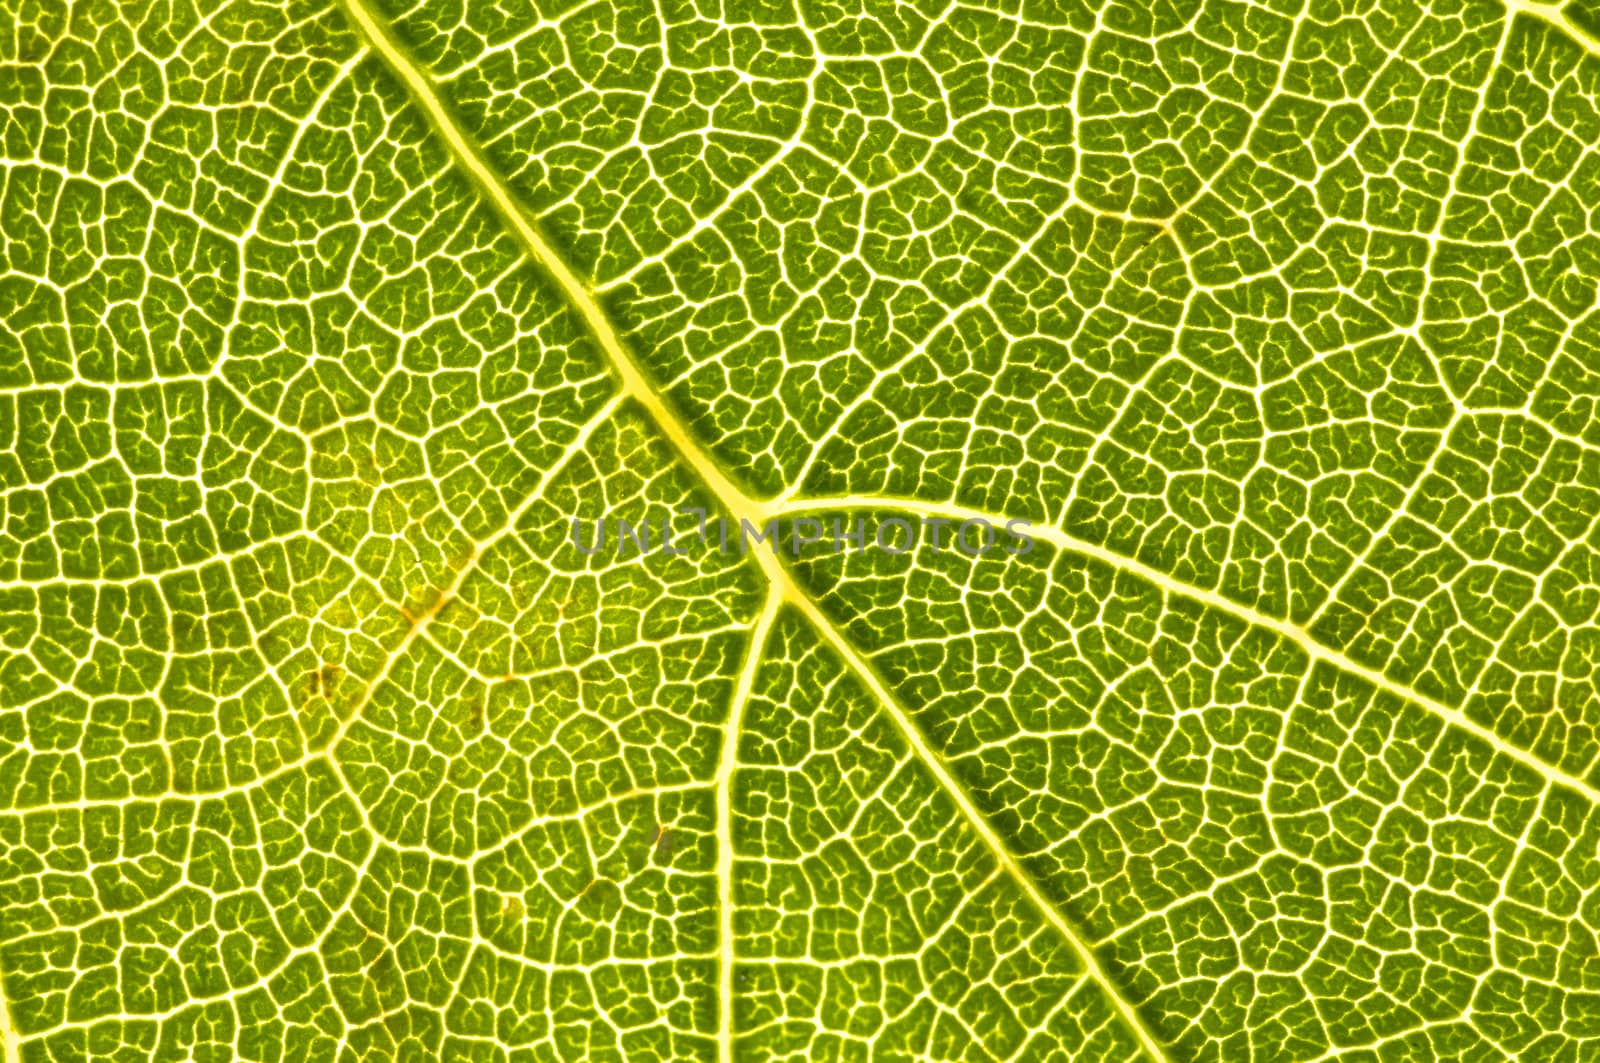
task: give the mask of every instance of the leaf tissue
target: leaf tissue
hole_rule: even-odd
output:
[[[1600,1060],[1600,6],[1505,0],[0,0],[0,1043],[4,1061],[1074,1061],[1351,1063]]]

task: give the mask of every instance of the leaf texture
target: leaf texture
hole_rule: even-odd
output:
[[[1600,12],[1519,0],[1062,2],[373,0],[0,0],[0,970],[5,1060],[727,1060],[1564,1061],[1600,1054],[1600,123]],[[786,527],[791,539],[746,550],[708,547],[700,520]],[[1028,528],[1027,548],[965,549],[980,525]],[[902,554],[872,535],[897,521],[925,538]],[[654,549],[628,549],[615,518],[656,532]],[[585,550],[574,529],[606,520],[615,541]],[[835,537],[789,549],[801,520]],[[867,549],[833,548],[860,521]]]

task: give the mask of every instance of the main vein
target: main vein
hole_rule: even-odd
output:
[[[785,597],[773,587],[754,626],[725,724],[721,757],[716,776],[716,802],[720,933],[719,948],[719,1004],[718,1053],[719,1063],[733,1063],[734,1028],[733,1024],[734,972],[736,956],[733,918],[735,901],[733,886],[735,862],[732,816],[733,779],[743,721],[767,640]]]
[[[7,1063],[19,1063],[21,1056],[21,1038],[12,1020],[10,1012],[9,1000],[5,994],[3,987],[3,980],[0,980],[0,1047],[3,1047],[3,1060]]]
[[[1265,629],[1296,645],[1313,661],[1321,661],[1339,671],[1358,677],[1377,689],[1424,709],[1477,738],[1499,753],[1535,771],[1548,782],[1572,789],[1600,807],[1600,788],[1507,741],[1495,731],[1471,719],[1463,711],[1428,696],[1318,641],[1305,628],[1232,600],[1214,591],[1179,581],[1166,572],[1050,525],[1029,525],[1028,535],[1063,551],[1093,559],[1154,585],[1168,595],[1189,599],[1228,614],[1252,626]],[[800,499],[766,507],[765,516],[780,516],[804,512],[867,510],[892,510],[919,516],[985,521],[994,526],[1004,526],[1011,517],[959,505],[888,496],[857,495]]]
[[[570,306],[578,311],[620,378],[624,393],[644,407],[660,430],[732,515],[738,518],[752,517],[758,508],[701,449],[689,431],[648,382],[587,287],[539,233],[530,216],[441,102],[430,79],[389,32],[388,27],[366,7],[367,0],[343,0],[343,5],[362,35],[394,74],[401,79],[459,165],[467,173],[526,250],[558,285]]]
[[[455,121],[439,97],[430,79],[363,0],[343,0],[344,8],[361,35],[409,91],[451,153],[534,260],[548,273],[583,319],[620,378],[622,392],[644,408],[658,428],[733,518],[758,520],[767,507],[746,495],[716,464],[638,367],[589,289],[545,240],[526,210]],[[1081,936],[1023,868],[882,681],[771,551],[756,551],[756,557],[773,591],[752,633],[752,645],[730,713],[738,718],[777,602],[794,604],[872,691],[925,766],[952,797],[960,811],[992,851],[994,857],[1068,943],[1151,1059],[1161,1063],[1167,1058],[1161,1046],[1116,983],[1111,980]],[[734,752],[725,736],[724,758],[719,771],[719,834],[730,832],[719,851],[724,937],[731,933],[731,859],[731,812],[728,808]],[[720,982],[723,1015],[719,1021],[719,1043],[724,1060],[732,1054],[732,941],[724,940]]]
[[[1600,42],[1586,29],[1578,25],[1566,14],[1567,6],[1558,0],[1554,2],[1542,2],[1538,0],[1502,0],[1509,15],[1525,14],[1548,25],[1568,38],[1591,55],[1600,56]]]

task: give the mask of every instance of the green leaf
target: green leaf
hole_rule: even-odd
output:
[[[940,4],[878,0],[647,2],[0,0],[0,934],[4,1060],[262,1060],[1587,1060],[1600,1051],[1600,44],[1596,10],[1524,0]],[[741,550],[739,529],[772,523],[778,540]]]

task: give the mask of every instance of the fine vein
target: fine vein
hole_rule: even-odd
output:
[[[1587,800],[1600,806],[1600,788],[1508,742],[1495,731],[1471,719],[1463,711],[1424,694],[1318,641],[1299,625],[1262,612],[1210,590],[1177,580],[1166,572],[1050,525],[1030,525],[1027,534],[1060,550],[1091,558],[1161,588],[1165,594],[1196,601],[1259,628],[1266,629],[1297,646],[1312,660],[1324,662],[1339,671],[1361,678],[1375,688],[1429,711],[1460,730],[1471,734],[1498,752],[1536,772],[1547,781],[1582,794]],[[1004,526],[1011,517],[950,503],[935,503],[900,497],[856,495],[827,498],[800,499],[767,508],[771,516],[830,510],[894,510],[918,516],[945,517],[957,520],[983,520],[995,526]]]
[[[343,0],[353,22],[389,68],[404,83],[454,157],[531,256],[556,283],[571,306],[579,312],[619,378],[623,394],[637,402],[733,519],[759,522],[778,512],[882,506],[929,514],[988,516],[954,506],[888,498],[795,499],[773,506],[748,497],[712,459],[638,366],[588,287],[545,240],[529,214],[459,126],[439,98],[430,79],[361,0]],[[775,591],[761,615],[732,712],[737,718],[770,624],[774,600],[793,603],[867,685],[914,750],[1013,879],[1071,946],[1153,1060],[1167,1058],[1156,1039],[1086,944],[998,836],[888,687],[771,552],[759,551],[755,555]],[[1055,528],[1038,527],[1033,534],[1051,545],[1096,559],[1155,584],[1165,592],[1204,603],[1294,642],[1309,656],[1427,710],[1550,780],[1600,803],[1600,790],[1516,747],[1455,708],[1420,693],[1317,642],[1299,626],[1262,613]],[[724,894],[719,1045],[724,1060],[731,1056],[731,909],[726,891],[731,883],[731,845],[719,843],[719,877]],[[719,772],[719,842],[725,842],[730,759],[726,736],[724,762]],[[1515,1],[1509,7],[1552,22],[1547,10]]]
[[[618,375],[623,393],[641,405],[671,444],[734,519],[755,519],[764,508],[741,491],[701,448],[692,434],[645,378],[589,290],[545,240],[526,211],[455,122],[438,97],[430,80],[361,0],[344,0],[345,8],[363,37],[407,88],[449,150],[532,257],[557,283],[569,303],[580,313]],[[1086,968],[1154,1061],[1166,1059],[1158,1043],[1116,984],[1107,976],[1080,935],[1070,927],[1056,907],[1047,901],[924,740],[906,712],[890,698],[884,684],[850,647],[772,553],[758,550],[755,557],[780,598],[797,606],[873,690],[926,766],[952,795],[959,808],[1005,868],[1081,958]],[[718,1033],[730,1031],[726,1016]]]
[[[716,798],[720,934],[719,939],[719,1022],[718,1032],[719,1063],[733,1063],[733,1015],[735,950],[734,903],[734,874],[735,856],[732,820],[732,783],[745,712],[767,640],[784,598],[774,589],[768,593],[765,604],[754,626],[725,724],[721,756],[716,777]]]

